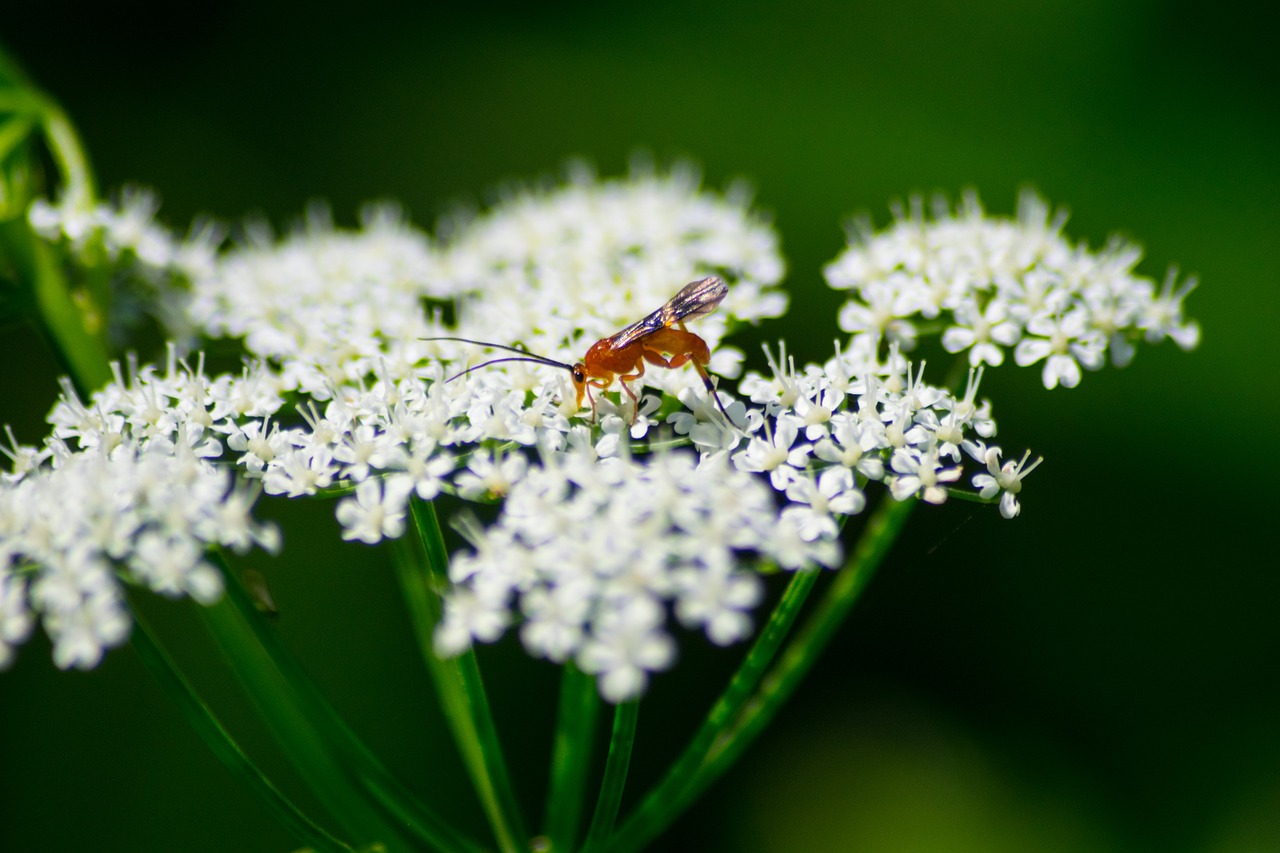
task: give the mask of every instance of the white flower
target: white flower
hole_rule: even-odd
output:
[[[520,454],[482,451],[476,451],[469,459],[465,470],[455,476],[455,485],[460,495],[469,500],[489,499],[506,496],[512,488],[524,475],[528,465],[526,457]]]
[[[64,609],[49,609],[45,611],[44,623],[46,630],[54,641],[53,657],[56,665],[62,669],[76,668],[89,670],[100,662],[105,650],[119,644],[127,638],[131,626],[127,611],[114,590],[101,588],[87,591],[77,606]],[[39,604],[39,588],[33,590],[33,596]]]
[[[4,560],[0,559],[0,670],[7,669],[13,660],[15,647],[27,639],[34,625],[34,620],[27,604],[26,579],[13,573],[3,566]]]
[[[140,535],[135,546],[135,556],[130,565],[141,580],[157,592],[173,598],[186,594],[203,604],[210,604],[217,600],[223,591],[221,575],[201,559],[201,549],[193,539],[166,535],[156,530],[148,530]]]
[[[811,392],[802,395],[794,404],[793,411],[804,425],[806,438],[811,441],[815,441],[826,438],[829,433],[828,425],[832,419],[833,411],[842,401],[844,394],[830,387],[822,380],[812,386]]]
[[[955,324],[944,331],[941,342],[947,351],[953,353],[969,350],[969,364],[975,367],[984,363],[999,367],[1004,361],[1004,352],[1002,348],[1015,345],[1021,334],[1020,326],[1010,318],[1007,302],[1001,299],[992,299],[982,309],[975,298],[971,297],[963,300],[956,306],[953,317]]]
[[[766,423],[764,436],[755,436],[749,439],[746,448],[733,456],[734,464],[742,471],[768,473],[775,489],[782,490],[806,466],[811,445],[804,443],[795,445],[801,423],[795,416],[781,415],[775,420],[772,428]]]
[[[277,457],[272,465],[263,476],[263,488],[269,494],[284,494],[290,497],[316,494],[320,490],[328,488],[339,473],[339,468],[333,458],[333,451],[324,445],[311,448],[293,448]]]
[[[1146,340],[1151,343],[1156,343],[1164,337],[1170,337],[1182,350],[1190,350],[1198,345],[1200,334],[1199,324],[1183,317],[1183,301],[1196,287],[1199,281],[1194,277],[1188,277],[1180,287],[1175,287],[1177,279],[1177,269],[1170,269],[1166,277],[1159,295],[1143,305],[1137,326],[1144,331]]]
[[[786,488],[787,497],[793,502],[783,510],[783,515],[788,516],[798,525],[801,536],[810,541],[821,538],[836,538],[839,529],[834,519],[833,514],[847,515],[858,514],[865,506],[865,496],[855,486],[851,472],[847,468],[831,467],[822,472],[816,480],[809,477],[799,477],[791,481]]]
[[[38,618],[53,642],[55,663],[63,667],[96,666],[106,649],[125,640],[131,624],[120,593],[121,580],[142,584],[168,596],[188,595],[207,605],[222,594],[222,576],[203,560],[205,548],[216,543],[242,551],[256,543],[272,549],[278,540],[275,530],[252,521],[253,493],[234,487],[229,472],[210,463],[224,452],[221,443],[208,430],[207,386],[198,372],[172,360],[165,376],[152,368],[131,366],[127,381],[117,366],[115,381],[94,394],[87,405],[68,386],[49,417],[54,431],[44,453],[11,452],[22,473],[0,481],[0,657],[11,658],[12,650]],[[13,565],[31,566],[31,584],[15,582],[5,575]]]
[[[744,197],[722,197],[698,188],[698,175],[683,165],[666,176],[638,169],[626,180],[599,181],[580,167],[565,185],[544,192],[520,191],[462,230],[451,241],[444,261],[446,273],[460,289],[474,290],[478,299],[467,301],[459,318],[460,335],[503,342],[520,340],[533,352],[568,362],[581,356],[587,345],[650,313],[673,295],[679,286],[708,270],[724,277],[731,287],[719,313],[699,321],[698,332],[715,349],[729,316],[752,322],[784,312],[786,295],[774,288],[783,271],[775,233],[749,213]]]
[[[354,498],[343,498],[336,507],[336,518],[343,528],[342,537],[346,540],[359,540],[369,544],[376,544],[384,538],[397,539],[405,530],[408,497],[413,485],[409,478],[401,476],[382,481],[369,479],[357,484]]]
[[[930,433],[929,441],[940,457],[949,457],[958,463],[961,458],[961,450],[966,441],[966,430],[972,429],[982,434],[990,427],[994,430],[994,422],[990,421],[988,413],[981,413],[974,402],[984,369],[980,368],[970,369],[965,397],[958,399],[946,394],[935,402],[932,407],[917,412],[916,419],[918,424],[926,426]]]
[[[893,452],[890,462],[894,474],[886,476],[886,481],[894,498],[901,501],[917,495],[927,502],[937,504],[945,502],[947,493],[944,483],[953,482],[959,478],[962,470],[958,467],[944,468],[935,449],[925,450],[899,448]]]
[[[648,673],[667,669],[675,660],[675,645],[670,636],[660,630],[663,610],[650,598],[637,597],[629,599],[618,609],[606,611],[596,623],[577,657],[578,666],[586,673],[598,675],[601,694],[608,701],[616,703],[632,699],[642,693],[647,684]]]
[[[250,352],[277,365],[288,386],[326,400],[330,385],[356,381],[375,372],[380,362],[390,366],[414,364],[426,349],[417,339],[430,333],[431,325],[421,309],[421,299],[455,295],[438,277],[438,262],[427,238],[404,223],[398,212],[385,206],[364,211],[359,231],[346,232],[335,229],[325,210],[312,209],[305,230],[277,244],[263,225],[252,228],[249,242],[225,255],[214,269],[196,277],[188,316],[207,336],[243,337]],[[418,357],[404,355],[417,349]]]
[[[882,430],[875,430],[871,424],[860,421],[849,412],[839,412],[832,418],[831,437],[819,441],[814,447],[814,456],[823,461],[857,472],[869,480],[881,480],[884,475],[884,467],[882,458],[878,451],[886,444]]]
[[[717,311],[699,319],[690,329],[706,341],[712,353],[712,370],[735,376],[742,356],[720,344],[729,321],[757,322],[784,312],[786,295],[775,287],[784,270],[773,231],[749,212],[744,197],[722,197],[699,188],[696,173],[682,167],[665,176],[642,170],[625,180],[599,181],[579,169],[566,185],[547,191],[520,191],[452,235],[438,268],[447,288],[468,296],[457,304],[457,326],[449,335],[521,347],[537,357],[568,365],[582,359],[590,346],[660,308],[685,282],[713,273],[728,282],[728,293]],[[566,372],[531,366],[515,357],[480,370],[491,387],[526,391],[566,385]],[[684,390],[703,388],[698,372],[688,367],[666,370],[652,365],[632,385],[638,396],[642,383],[674,396]],[[599,419],[615,412],[631,423],[630,397],[615,383],[610,390],[591,390]],[[436,344],[439,354],[457,364],[475,355],[475,346]],[[576,392],[564,386],[562,415],[575,415]],[[537,385],[527,385],[517,378],[522,372],[540,378]],[[638,418],[632,439],[643,437],[641,422]]]
[[[532,655],[545,657],[556,663],[563,663],[583,642],[585,625],[592,607],[591,584],[583,579],[572,579],[552,587],[537,586],[522,596],[520,607],[526,619],[520,630],[521,641]]]
[[[454,469],[455,463],[452,456],[441,453],[429,442],[416,443],[410,451],[403,445],[396,445],[391,448],[385,461],[387,470],[403,470],[407,475],[416,495],[423,500],[431,500],[439,494],[446,478]]]
[[[769,379],[750,371],[740,384],[740,392],[746,395],[754,402],[762,404],[768,403],[789,410],[804,393],[801,378],[797,374],[793,357],[787,355],[785,342],[780,342],[778,356],[776,360],[768,344],[763,345],[764,355],[773,375]]]
[[[1015,360],[1019,366],[1027,366],[1046,359],[1041,379],[1048,390],[1061,384],[1065,387],[1077,387],[1081,378],[1081,365],[1094,371],[1102,366],[1105,341],[1099,332],[1089,330],[1086,325],[1087,317],[1083,311],[1074,311],[1062,317],[1042,316],[1031,318],[1026,330],[1037,337],[1027,337],[1019,342],[1015,351]]]
[[[0,472],[0,483],[15,483],[21,480],[29,473],[34,470],[51,455],[51,451],[47,448],[40,449],[19,444],[11,428],[6,424],[5,431],[10,443],[9,447],[0,446],[0,451],[11,460],[11,470],[7,472]]]
[[[752,622],[749,611],[758,604],[763,594],[763,584],[758,576],[735,570],[728,564],[720,564],[702,569],[677,570],[675,581],[681,589],[677,599],[676,616],[687,627],[703,627],[709,639],[717,645],[726,646],[750,636]]]
[[[366,423],[354,426],[346,432],[341,443],[336,445],[333,454],[335,461],[345,465],[341,476],[359,483],[368,477],[371,469],[385,469],[396,445],[394,438],[372,424]]]
[[[868,282],[859,295],[867,301],[850,301],[845,303],[838,316],[838,325],[843,330],[859,337],[878,341],[887,340],[897,343],[907,350],[913,348],[917,336],[916,327],[905,319],[915,313],[918,305],[910,286],[913,280],[905,276],[895,275],[886,280]]]
[[[113,366],[114,381],[83,401],[66,381],[43,448],[0,447],[13,464],[0,475],[0,667],[38,623],[49,633],[58,665],[91,667],[130,630],[122,581],[209,604],[221,593],[222,576],[203,560],[208,546],[277,548],[278,533],[251,518],[257,490],[294,497],[335,489],[342,538],[373,544],[405,533],[410,496],[429,501],[444,491],[503,504],[494,525],[461,524],[473,548],[454,557],[435,645],[443,655],[497,639],[515,625],[530,654],[583,667],[611,702],[633,699],[676,658],[671,619],[723,645],[748,637],[763,585],[750,567],[763,564],[794,570],[840,562],[839,517],[863,511],[866,481],[883,479],[893,498],[944,502],[964,449],[988,468],[971,483],[1008,518],[1018,514],[1021,481],[1040,461],[1000,464],[990,403],[976,399],[983,364],[1042,362],[1045,385],[1075,386],[1085,370],[1128,361],[1141,337],[1195,346],[1200,330],[1182,311],[1194,283],[1170,274],[1162,290],[1133,271],[1141,252],[1120,240],[1096,253],[1061,236],[1064,219],[1032,194],[1021,198],[1017,220],[988,217],[972,195],[927,217],[918,199],[879,234],[861,224],[826,273],[831,286],[848,291],[838,322],[851,336],[826,363],[798,368],[784,346],[765,352],[771,376],[753,374],[709,399],[699,371],[649,361],[641,378],[591,386],[590,426],[568,369],[593,345],[658,309],[688,280],[715,274],[730,284],[720,308],[690,325],[707,344],[715,377],[737,377],[743,354],[721,344],[730,325],[778,316],[787,308],[777,236],[739,194],[704,191],[691,169],[639,172],[604,182],[578,169],[561,187],[517,191],[435,244],[388,207],[366,212],[356,230],[335,229],[326,211],[312,210],[305,229],[282,239],[251,225],[247,241],[218,256],[219,232],[202,227],[183,244],[154,224],[154,197],[129,193],[118,208],[94,209],[75,199],[32,205],[28,221],[41,233],[76,251],[99,237],[111,258],[191,280],[190,298],[161,299],[175,326],[242,340],[255,360],[238,373],[205,377],[202,359],[191,369],[172,344],[164,366]],[[921,334],[940,334],[945,350],[966,354],[973,369],[963,398],[930,384],[906,356]],[[497,355],[444,336],[512,348]],[[659,420],[673,396],[686,407]]]
[[[437,654],[445,657],[454,656],[468,649],[473,641],[490,642],[499,638],[509,623],[509,615],[505,600],[467,589],[460,589],[453,592],[445,603],[443,619],[433,638],[433,647]]]
[[[840,560],[840,551],[838,543],[834,540],[821,538],[816,540],[807,538],[801,528],[800,520],[793,515],[783,513],[780,518],[772,536],[772,556],[782,568],[790,570],[810,570],[814,564],[833,568]]]
[[[208,269],[208,261],[216,245],[222,241],[222,229],[209,225],[195,228],[185,243],[153,221],[159,203],[153,192],[137,187],[124,187],[116,203],[91,203],[81,194],[67,194],[54,205],[43,198],[34,201],[28,211],[28,220],[35,232],[50,241],[65,240],[67,246],[87,264],[101,268],[110,266],[109,284],[116,293],[113,301],[119,310],[112,311],[111,322],[121,326],[136,323],[140,312],[151,314],[175,338],[188,341],[193,335],[184,315],[188,298],[187,284],[196,273]],[[128,331],[117,327],[112,332]]]
[[[1029,465],[1030,451],[1026,452],[1020,461],[1015,462],[1011,460],[999,465],[1000,448],[994,446],[984,449],[983,460],[987,467],[988,473],[975,475],[972,481],[981,497],[988,500],[1000,493],[1000,510],[1003,517],[1010,520],[1020,513],[1020,504],[1017,498],[1022,486],[1022,479],[1039,465],[1044,460],[1041,456]]]
[[[242,424],[231,422],[230,427],[233,431],[227,437],[227,446],[242,455],[236,461],[236,465],[243,465],[250,475],[260,475],[269,463],[273,462],[278,455],[291,449],[289,434],[280,432],[278,425],[272,424],[269,417],[262,420],[250,420]]]
[[[247,541],[273,544],[274,534],[248,520],[248,502],[241,491],[228,503],[228,476],[195,455],[173,456],[162,447],[140,452],[129,435],[109,456],[99,445],[58,457],[58,467],[38,467],[19,483],[0,486],[0,522],[5,560],[27,562],[36,568],[24,603],[22,585],[5,584],[3,634],[0,639],[7,647],[18,641],[28,611],[39,614],[54,644],[54,660],[60,666],[95,667],[105,650],[127,637],[129,621],[112,567],[121,566],[126,577],[172,597],[186,593],[204,604],[221,596],[221,576],[201,559],[206,545],[217,542],[241,549]]]

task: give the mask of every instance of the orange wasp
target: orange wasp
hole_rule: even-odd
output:
[[[711,352],[705,341],[685,328],[685,323],[708,315],[714,311],[727,294],[729,288],[720,277],[709,276],[686,285],[664,305],[641,320],[593,344],[581,361],[571,364],[536,355],[516,347],[455,337],[431,337],[422,340],[454,341],[506,350],[520,355],[494,359],[464,370],[445,381],[451,381],[478,369],[501,362],[524,361],[546,364],[568,370],[576,390],[579,410],[585,392],[591,404],[593,421],[596,415],[596,404],[590,389],[607,389],[616,378],[633,403],[632,421],[634,425],[638,408],[637,396],[628,383],[644,376],[646,362],[658,367],[675,369],[691,362],[711,397],[728,420],[728,415],[719,399],[706,369]]]

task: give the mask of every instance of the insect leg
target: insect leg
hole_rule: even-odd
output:
[[[702,362],[692,352],[675,353],[669,360],[653,349],[646,349],[641,352],[644,359],[656,365],[672,369],[678,368],[688,363],[692,363],[699,375],[711,398],[731,425],[732,421],[716,393],[715,388]]]
[[[731,427],[734,425],[723,404],[717,394],[716,389],[703,365],[694,360],[693,364],[704,384],[710,397],[716,404]]]
[[[620,384],[631,400],[633,405],[631,423],[633,426],[637,417],[639,404],[637,395],[628,384],[629,381],[637,379],[643,376],[645,371],[644,360],[649,357],[649,350],[642,350],[642,358],[637,359],[633,369],[635,372],[618,377]],[[657,357],[661,360],[661,355]]]

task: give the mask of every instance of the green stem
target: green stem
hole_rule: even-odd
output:
[[[674,805],[682,802],[680,795],[688,786],[718,739],[749,699],[772,662],[822,571],[811,568],[795,572],[767,622],[723,692],[688,745],[659,782],[647,795],[617,833],[624,849],[632,849],[655,836],[679,814],[670,812]]]
[[[215,755],[233,775],[261,800],[279,821],[302,843],[318,851],[347,851],[355,853],[354,847],[332,835],[309,818],[273,784],[242,750],[179,671],[135,609],[131,644],[145,665],[191,726]]]
[[[37,120],[36,116],[19,114],[0,120],[0,164],[12,153],[16,152],[29,138]],[[7,204],[11,200],[7,199],[0,200]],[[4,110],[4,105],[0,103],[0,110]],[[4,210],[5,206],[0,204],[0,210]]]
[[[616,707],[607,760],[596,808],[584,846],[584,853],[594,853],[604,848],[612,832],[624,792],[629,763],[635,737],[639,710],[639,700],[633,700],[620,704]]]
[[[412,850],[412,845],[391,826],[371,803],[331,748],[332,741],[323,730],[323,725],[310,711],[305,688],[301,688],[289,674],[281,671],[261,644],[257,642],[247,616],[238,609],[228,594],[217,604],[197,609],[262,717],[285,752],[321,802],[342,828],[360,844],[381,843],[389,850]]]
[[[322,695],[258,610],[243,587],[227,572],[227,593],[217,605],[197,608],[267,725],[323,804],[342,822],[345,830],[357,839],[383,842],[389,850],[435,849],[479,852],[482,848],[432,812],[391,776]]]
[[[64,185],[64,203],[69,202],[78,205],[91,205],[96,197],[94,177],[87,157],[81,145],[73,124],[60,107],[53,99],[43,95],[39,98],[42,108],[44,133],[51,153],[57,166]]]
[[[450,659],[442,659],[434,652],[433,635],[441,617],[441,592],[448,588],[448,560],[438,520],[432,503],[414,498],[411,502],[412,514],[426,560],[416,560],[402,548],[398,553],[397,568],[421,653],[435,682],[446,719],[501,850],[513,853],[523,848],[527,836],[503,754],[474,651],[470,650]]]
[[[886,494],[865,528],[852,556],[841,570],[814,612],[809,615],[777,663],[765,678],[756,694],[734,723],[720,738],[682,798],[690,802],[698,796],[733,763],[764,728],[794,691],[825,648],[892,547],[917,502],[913,499],[899,502]]]
[[[629,853],[647,845],[700,796],[710,784],[734,762],[781,708],[821,653],[896,540],[916,501],[899,502],[886,495],[869,521],[851,557],[841,569],[814,612],[808,617],[748,701],[723,702],[734,705],[734,717],[712,728],[710,715],[697,737],[714,736],[714,742],[705,748],[700,764],[690,773],[682,772],[680,781],[670,772],[618,835],[618,842],[611,847],[611,853]],[[725,695],[736,690],[732,682]]]
[[[73,292],[51,247],[32,232],[23,215],[15,215],[0,225],[0,257],[8,256],[20,281],[29,287],[38,315],[81,392],[92,391],[109,381],[108,357],[103,335],[106,325],[107,293],[80,287]],[[56,101],[32,85],[14,61],[0,50],[0,82],[9,106],[26,114],[13,122],[14,129],[38,125],[61,179],[63,201],[81,209],[91,208],[97,195],[91,167],[75,128]],[[25,212],[30,198],[15,199],[13,213]],[[3,145],[8,150],[19,143],[11,137]]]
[[[551,840],[552,851],[569,851],[575,848],[580,827],[587,773],[589,769],[600,705],[598,690],[594,678],[584,673],[572,661],[564,663],[563,668],[543,833]]]
[[[67,281],[51,247],[33,233],[24,218],[0,222],[0,254],[9,258],[20,281],[29,284],[40,318],[78,389],[86,394],[103,386],[111,379],[107,351],[101,336],[103,318],[91,306],[78,304],[73,298]]]

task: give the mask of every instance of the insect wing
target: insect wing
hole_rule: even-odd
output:
[[[641,320],[625,328],[608,339],[612,349],[620,349],[659,330],[682,322],[696,320],[713,312],[728,293],[728,288],[723,280],[715,276],[711,276],[689,283],[684,287],[663,306]]]
[[[663,325],[672,325],[678,322],[696,320],[713,312],[728,293],[728,288],[723,280],[714,275],[688,284],[683,287],[659,312],[670,312],[670,317]]]

